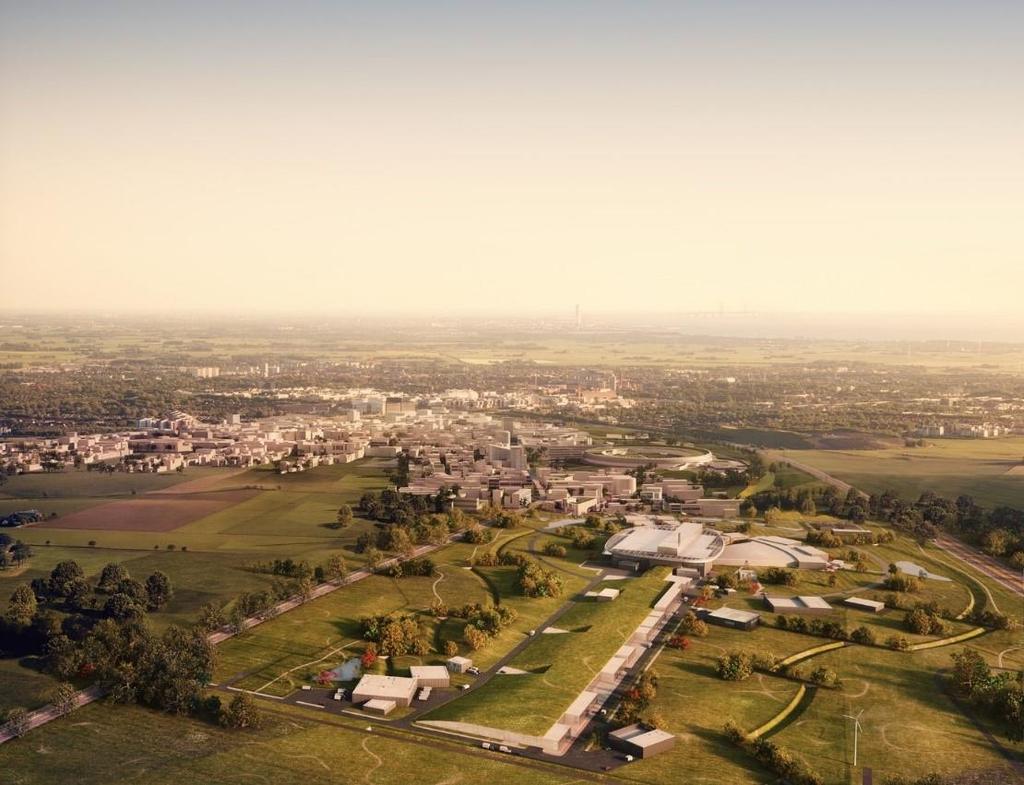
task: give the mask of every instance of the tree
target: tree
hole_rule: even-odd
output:
[[[113,593],[117,588],[121,582],[130,578],[129,572],[122,564],[116,563],[108,563],[102,570],[96,588],[97,592],[108,593]]]
[[[446,657],[456,657],[459,653],[459,648],[457,643],[452,640],[446,640],[443,646],[443,650]]]
[[[127,594],[119,592],[110,596],[104,605],[103,612],[106,617],[120,621],[135,617],[144,617],[144,608],[131,596]]]
[[[350,525],[353,519],[353,512],[351,506],[347,504],[342,504],[337,511],[336,523],[341,527],[346,527]]]
[[[341,554],[332,554],[329,558],[326,565],[325,572],[327,577],[332,580],[339,580],[344,578],[347,572],[346,562]]]
[[[488,640],[488,636],[481,630],[475,626],[468,624],[464,630],[464,639],[471,649],[478,650],[485,646]]]
[[[378,656],[376,644],[370,641],[367,645],[363,653],[360,658],[361,666],[363,670],[370,668],[377,660]]]
[[[164,573],[160,571],[156,571],[147,578],[145,586],[149,610],[158,610],[164,606],[173,596],[173,589],[169,577]]]
[[[35,594],[28,584],[20,584],[14,591],[10,598],[10,603],[4,614],[4,618],[12,625],[18,627],[28,627],[36,613],[38,605]]]
[[[16,707],[9,710],[5,716],[4,729],[14,737],[20,737],[27,733],[30,728],[28,712],[23,707]]]
[[[708,633],[708,626],[706,622],[699,618],[692,611],[688,611],[681,619],[679,627],[679,631],[681,634],[699,637],[705,637]]]
[[[971,696],[978,687],[988,681],[991,676],[991,670],[980,653],[970,649],[963,649],[962,651],[951,655],[953,661],[952,680],[957,691],[966,696]]]
[[[385,559],[384,554],[377,548],[372,546],[366,549],[365,554],[367,567],[372,571],[376,571]]]
[[[58,563],[51,572],[50,577],[46,584],[49,595],[56,599],[62,600],[70,607],[78,607],[88,593],[89,588],[86,582],[82,568],[74,560],[66,560]]]
[[[222,712],[220,718],[221,725],[227,728],[236,729],[259,729],[262,725],[262,716],[255,701],[247,693],[238,693]]]
[[[850,637],[853,642],[863,645],[874,645],[876,641],[876,637],[873,631],[869,628],[865,626],[861,626],[853,630]]]
[[[52,637],[47,641],[44,647],[44,661],[46,670],[62,679],[68,679],[74,676],[79,670],[82,664],[81,655],[79,649],[67,635],[60,634]]]
[[[199,702],[204,688],[212,677],[214,668],[214,648],[199,630],[188,630],[175,626],[170,626],[159,639],[150,638],[148,646],[144,647],[135,663],[139,675],[138,694],[141,702],[162,710],[177,714],[186,714]]]
[[[210,632],[219,629],[225,625],[226,619],[222,609],[211,603],[206,603],[200,608],[198,618],[196,623],[199,628],[205,631]]]
[[[67,682],[62,682],[55,687],[51,694],[50,700],[59,715],[63,716],[69,713],[77,707],[78,695],[73,685]]]

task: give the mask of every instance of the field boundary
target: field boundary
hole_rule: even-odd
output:
[[[765,723],[746,734],[746,740],[752,741],[770,732],[791,715],[796,709],[804,698],[808,693],[807,686],[801,683],[796,693],[789,703],[776,715]]]

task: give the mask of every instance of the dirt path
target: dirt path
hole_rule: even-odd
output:
[[[300,664],[283,672],[273,679],[256,689],[255,692],[263,692],[266,688],[295,671],[318,663],[333,656],[339,652],[352,645],[352,641],[334,649],[323,656],[315,660]]]
[[[433,582],[431,589],[434,596],[439,602],[443,602],[442,598],[437,591],[437,587],[440,582],[444,580],[445,576],[444,573],[439,573],[439,577]]]

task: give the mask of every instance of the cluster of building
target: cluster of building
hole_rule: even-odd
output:
[[[953,437],[958,438],[977,438],[984,439],[997,438],[1010,435],[1014,432],[1007,426],[989,423],[974,424],[968,423],[955,423],[950,425],[940,424],[930,424],[921,426],[914,431],[915,436],[927,438]]]
[[[170,472],[193,466],[250,466],[274,464],[282,474],[299,472],[321,465],[351,462],[366,457],[394,458],[403,453],[409,460],[408,483],[399,489],[403,494],[432,496],[447,488],[453,505],[470,512],[491,506],[514,509],[536,504],[573,517],[599,511],[624,514],[649,511],[724,518],[738,516],[738,500],[709,497],[700,485],[676,479],[651,479],[638,485],[637,476],[654,477],[636,470],[650,458],[596,447],[590,433],[577,428],[497,417],[472,406],[484,396],[472,390],[447,390],[438,396],[415,398],[369,390],[349,390],[345,405],[325,414],[293,414],[248,421],[235,414],[218,423],[206,423],[181,410],[139,420],[135,429],[111,434],[70,434],[53,438],[0,439],[0,466],[10,473],[61,471],[82,466],[133,472]],[[667,449],[653,459],[663,466],[707,465],[714,459],[710,453]]]

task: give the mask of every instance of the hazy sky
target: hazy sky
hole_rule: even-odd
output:
[[[975,1],[653,2],[243,2],[15,2],[0,3],[0,284],[4,302],[24,307],[309,311],[570,309],[579,301],[590,311],[735,309],[813,311],[1020,314],[1024,289],[1024,3]]]

